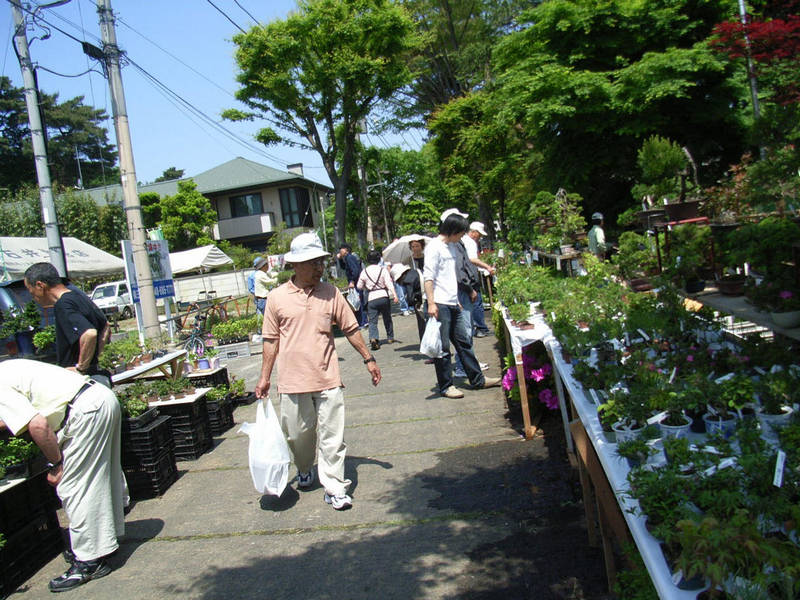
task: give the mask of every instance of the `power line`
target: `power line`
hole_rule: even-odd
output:
[[[278,164],[283,164],[283,161],[237,135],[207,115],[187,100],[172,90],[166,85],[130,58],[126,56],[126,60],[138,70],[153,84],[168,94],[185,108],[230,139],[238,143],[244,147],[265,157]]]
[[[223,87],[170,52],[137,30],[117,16],[117,21],[172,58],[187,68],[231,97],[235,99],[235,96],[228,90]]]
[[[240,27],[237,23],[232,20],[228,15],[212,2],[212,0],[207,0],[208,3],[218,11],[229,21],[243,33],[246,33],[246,31]]]
[[[260,25],[260,23],[258,19],[257,19],[248,11],[240,4],[238,0],[234,0],[235,4],[252,19],[255,23]]]

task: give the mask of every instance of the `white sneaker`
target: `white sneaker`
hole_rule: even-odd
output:
[[[335,510],[344,510],[352,507],[352,500],[350,496],[346,494],[335,496],[330,495],[325,491],[324,497],[324,501],[328,504],[332,505]]]
[[[466,373],[463,369],[457,368],[453,370],[453,376],[458,377],[467,377]]]
[[[489,366],[487,363],[484,363],[480,362],[479,365],[481,370],[488,370]]]

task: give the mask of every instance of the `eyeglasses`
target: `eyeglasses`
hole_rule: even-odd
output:
[[[316,266],[323,266],[325,265],[327,261],[325,257],[320,257],[322,258],[319,258],[307,261],[309,265]]]

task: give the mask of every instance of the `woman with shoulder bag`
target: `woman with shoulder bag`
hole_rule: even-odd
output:
[[[394,289],[394,285],[388,270],[379,264],[381,257],[380,251],[372,250],[367,255],[367,267],[361,271],[356,287],[360,290],[367,289],[367,310],[369,326],[369,333],[371,349],[376,351],[381,346],[378,337],[378,314],[382,315],[388,339],[386,343],[394,343],[394,335],[390,299],[397,303],[398,299]]]

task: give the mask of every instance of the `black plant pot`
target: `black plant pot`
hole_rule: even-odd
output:
[[[705,280],[696,279],[698,280],[692,280],[686,281],[685,286],[685,291],[690,294],[695,294],[701,292],[705,287]]]

